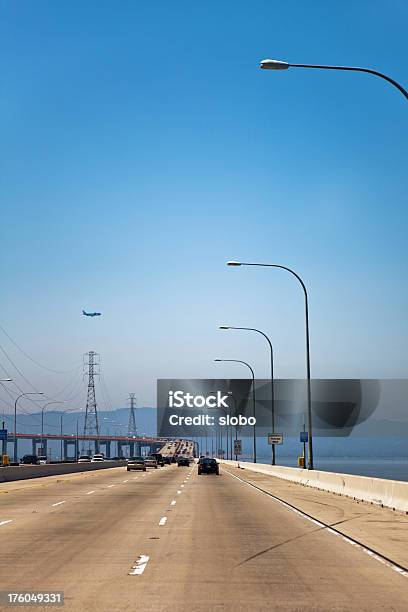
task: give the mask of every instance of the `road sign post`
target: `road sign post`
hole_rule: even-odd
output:
[[[235,458],[236,462],[238,459],[238,455],[241,455],[242,453],[242,441],[240,440],[234,440],[234,450]]]
[[[2,455],[6,455],[7,453],[7,437],[8,433],[7,429],[4,428],[4,422],[3,423],[3,428],[1,429],[0,430],[0,439],[2,442]]]
[[[279,445],[283,444],[283,434],[272,433],[274,434],[268,434],[268,444],[271,445]]]
[[[304,464],[303,468],[306,464],[306,445],[308,442],[308,433],[309,432],[305,431],[305,427],[304,425],[304,430],[300,432],[300,441],[303,445],[303,454]]]

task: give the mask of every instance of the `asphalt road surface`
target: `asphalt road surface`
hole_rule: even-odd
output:
[[[143,472],[128,472],[123,468],[0,485],[0,590],[14,592],[65,591],[65,611],[148,611],[201,612],[293,610],[304,611],[364,611],[389,610],[406,612],[408,608],[408,577],[286,507],[240,480],[240,471],[231,467],[221,469],[221,475],[198,475],[196,465],[187,468],[172,466]],[[30,609],[45,610],[50,608],[37,606]]]

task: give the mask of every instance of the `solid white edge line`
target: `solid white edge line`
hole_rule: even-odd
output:
[[[268,494],[268,492],[263,491],[250,483],[243,480],[237,476],[231,473],[227,470],[223,470],[228,474],[242,483],[249,486],[260,493],[267,494],[271,500],[276,502],[282,505],[286,508],[299,515],[318,526],[323,530],[337,536],[341,536],[344,541],[361,550],[384,565],[394,570],[404,577],[408,577],[408,572],[389,561],[381,557],[374,552],[364,546],[363,544],[355,542],[347,537],[332,529],[323,523],[306,515],[305,513],[294,508],[285,502],[276,498]]]
[[[58,506],[67,502],[66,501],[65,499],[64,501],[62,501],[52,504],[52,507]]]

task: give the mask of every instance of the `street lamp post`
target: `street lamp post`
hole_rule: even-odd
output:
[[[379,77],[390,83],[400,91],[407,100],[408,98],[408,93],[398,82],[386,75],[378,71],[366,68],[349,66],[322,65],[304,64],[294,64],[283,61],[270,59],[265,59],[260,62],[260,68],[270,70],[285,70],[291,67],[300,68],[305,68],[331,70],[361,72],[371,74]]]
[[[3,439],[2,446],[2,455],[6,455],[7,453],[7,436]],[[6,378],[4,379],[0,379],[0,382],[1,384],[7,382],[12,382],[14,381],[10,378]],[[5,428],[5,421],[3,420],[2,427]],[[3,410],[3,419],[5,418],[5,415]]]
[[[270,351],[270,362],[271,384],[271,417],[272,433],[275,434],[275,409],[274,386],[274,355],[273,346],[269,338],[265,333],[260,330],[253,328],[242,327],[228,326],[220,326],[219,329],[222,330],[242,330],[253,331],[258,333],[262,335],[267,341],[269,345]],[[275,465],[276,459],[275,445],[272,443],[272,465]]]
[[[61,411],[60,420],[60,438],[61,436],[60,443],[60,458],[62,462],[63,456],[63,437],[62,439],[63,433],[63,415],[69,412],[76,412],[76,411],[75,407],[74,409],[70,409],[63,411]],[[77,428],[78,426],[78,419],[77,421]],[[78,433],[77,431],[77,435],[78,437]]]
[[[52,401],[47,403],[42,407],[41,416],[41,453],[44,454],[44,447],[43,443],[44,433],[44,411],[46,407],[52,404],[56,404],[65,403],[65,401]]]
[[[77,419],[76,422],[76,439],[75,458],[77,462],[79,458],[79,419]]]
[[[232,362],[239,363],[243,364],[247,366],[251,372],[252,378],[252,388],[253,410],[253,415],[255,422],[253,428],[253,447],[254,463],[258,462],[257,461],[256,442],[256,402],[255,381],[255,377],[254,372],[251,366],[246,362],[241,360],[231,359],[216,359],[213,361],[220,362]]]
[[[232,432],[232,425],[229,423],[226,427],[226,450],[227,460],[229,457],[232,461],[232,439],[233,441]],[[237,412],[236,407],[237,406],[235,397],[230,390],[226,394],[233,399],[234,403],[234,409],[235,417]],[[228,411],[229,417],[231,420],[231,408],[228,404]],[[221,434],[221,449],[222,447],[222,427],[218,424]],[[227,411],[223,408],[219,408],[225,413],[223,414],[227,415]],[[213,391],[211,393],[215,395],[216,391]],[[229,453],[227,452],[229,447]]]
[[[236,398],[231,391],[227,391],[228,396],[232,398],[234,402],[234,416],[237,417],[237,403]],[[232,461],[233,451],[233,442],[232,425],[230,425],[230,458]],[[237,440],[237,429],[238,425],[235,425],[235,440]],[[231,415],[231,408],[230,410],[230,417]]]
[[[311,395],[311,384],[310,361],[309,321],[308,296],[305,284],[299,275],[291,269],[285,266],[276,264],[253,263],[245,262],[230,261],[226,263],[229,266],[250,266],[271,267],[285,270],[293,275],[300,283],[304,293],[305,309],[306,350],[307,389],[308,423],[308,469],[313,470],[313,455],[312,432],[312,418]]]
[[[17,408],[17,404],[19,399],[24,396],[31,395],[44,395],[44,393],[42,392],[24,392],[26,393],[21,393],[16,399],[14,405],[14,463],[18,462],[17,461]]]

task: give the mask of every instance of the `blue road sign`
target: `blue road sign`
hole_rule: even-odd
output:
[[[7,438],[8,431],[5,429],[0,429],[0,440],[6,440]]]
[[[308,441],[308,432],[302,431],[300,433],[300,442],[303,443],[307,443]]]

